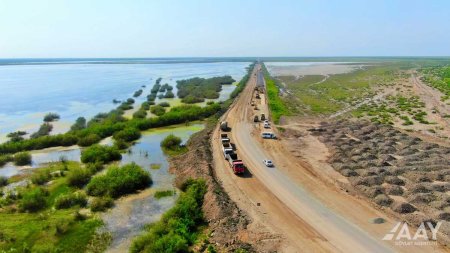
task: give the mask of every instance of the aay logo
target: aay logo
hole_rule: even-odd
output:
[[[422,222],[415,233],[411,234],[408,224],[405,222],[399,222],[392,228],[390,232],[385,235],[382,240],[395,240],[395,244],[403,246],[414,245],[435,245],[437,240],[436,236],[439,229],[442,224],[442,221],[440,221],[434,226],[432,222]],[[431,239],[427,233],[427,229],[428,227],[431,233]]]

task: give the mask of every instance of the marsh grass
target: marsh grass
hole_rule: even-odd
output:
[[[169,197],[175,195],[176,192],[173,190],[163,190],[155,192],[154,196],[156,199],[160,199],[165,197]]]
[[[151,165],[150,163],[150,168],[154,170],[157,170],[161,168],[162,164],[156,163],[152,163]]]

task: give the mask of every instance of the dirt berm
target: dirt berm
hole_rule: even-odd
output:
[[[232,252],[238,249],[244,249],[250,252],[255,252],[254,246],[247,242],[243,242],[240,238],[246,238],[247,230],[247,225],[251,222],[246,213],[238,208],[236,204],[232,201],[217,180],[214,170],[212,166],[213,159],[209,140],[215,125],[210,123],[205,129],[193,135],[190,139],[187,144],[189,151],[185,154],[174,157],[169,160],[171,170],[176,176],[175,183],[178,188],[186,179],[193,178],[202,178],[206,180],[208,187],[204,200],[203,208],[205,219],[208,223],[208,231],[210,235],[208,239],[209,243],[214,245],[219,252]],[[207,246],[207,242],[197,246],[196,251],[203,252]]]

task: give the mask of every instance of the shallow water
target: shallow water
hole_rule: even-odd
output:
[[[169,173],[169,165],[166,157],[160,147],[160,142],[170,133],[182,138],[184,144],[188,140],[191,135],[203,129],[204,125],[200,123],[195,123],[187,126],[180,125],[154,129],[149,130],[142,133],[142,137],[130,148],[131,151],[122,155],[121,165],[134,162],[151,173],[153,183],[151,187],[137,194],[133,194],[122,198],[116,201],[114,208],[101,216],[105,223],[104,230],[111,232],[113,239],[112,243],[108,252],[127,252],[133,238],[138,235],[142,230],[144,225],[154,222],[160,219],[161,215],[173,206],[177,198],[177,195],[156,200],[153,196],[154,192],[158,190],[169,190],[174,189],[173,185],[174,175]],[[29,172],[34,168],[40,167],[49,162],[59,161],[61,156],[64,156],[67,160],[80,161],[80,148],[76,146],[71,147],[57,148],[51,148],[32,152],[33,162],[32,166],[23,167],[19,167],[9,164],[0,169],[0,176],[5,176],[9,177],[24,172]],[[111,145],[112,141],[110,137],[101,141],[101,145]],[[159,164],[162,166],[158,169],[151,169],[151,164]]]
[[[112,103],[113,99],[124,100],[132,96],[135,91],[145,86],[143,94],[137,100],[137,108],[144,101],[156,79],[162,77],[161,84],[168,83],[175,87],[177,80],[195,77],[208,77],[226,75],[230,75],[236,80],[240,80],[245,73],[245,68],[250,64],[246,62],[226,62],[201,63],[147,64],[55,64],[35,65],[0,65],[0,88],[2,95],[0,102],[0,142],[5,140],[5,135],[10,132],[21,129],[30,132],[35,132],[42,122],[43,116],[48,112],[57,112],[62,117],[59,122],[54,123],[54,133],[67,131],[78,116],[89,118],[100,112],[106,112],[118,106]],[[228,98],[226,89],[224,85],[224,91],[220,98]],[[176,87],[173,92],[176,94]]]
[[[52,162],[58,162],[63,158],[69,161],[80,161],[80,148],[77,146],[72,146],[68,147],[57,147],[44,149],[30,152],[32,156],[32,164],[29,166],[16,166],[12,163],[8,163],[2,167],[0,167],[0,176],[9,177],[24,173],[30,172],[32,169],[44,166],[46,164]]]
[[[137,236],[142,230],[144,225],[157,221],[161,215],[173,206],[177,196],[163,198],[158,200],[153,197],[153,193],[158,190],[169,190],[174,188],[173,185],[174,175],[169,173],[169,165],[166,157],[163,153],[160,147],[160,143],[167,135],[173,134],[181,138],[185,143],[192,134],[201,130],[204,126],[201,124],[194,124],[189,126],[180,126],[156,129],[145,132],[139,142],[131,148],[132,153],[124,154],[122,159],[121,164],[125,164],[135,162],[143,168],[151,173],[153,181],[152,187],[136,195],[131,195],[123,198],[117,201],[115,207],[109,212],[105,213],[102,217],[105,223],[105,229],[112,233],[113,239],[112,243],[108,252],[127,252],[133,237]],[[156,170],[150,168],[152,163],[161,164],[161,168]]]
[[[357,64],[354,62],[268,62],[266,64],[267,68],[271,75],[276,76],[293,76],[316,75],[322,75],[326,76],[336,74],[342,74],[347,73],[360,68],[365,65],[361,64]]]

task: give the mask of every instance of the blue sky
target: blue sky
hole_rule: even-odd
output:
[[[33,57],[144,57],[235,56],[450,56],[450,1],[442,0],[417,1],[381,0],[366,1],[284,0],[222,0],[72,0],[0,0],[0,58]]]

